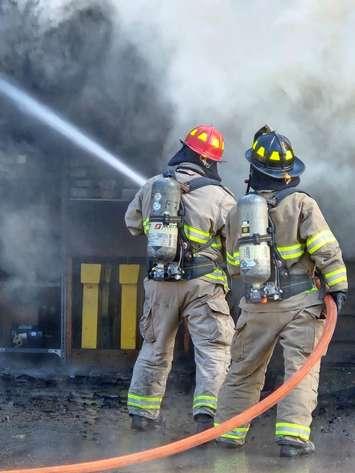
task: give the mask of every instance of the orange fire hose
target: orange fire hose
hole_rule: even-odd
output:
[[[224,422],[218,426],[189,437],[158,447],[134,453],[112,458],[74,464],[26,469],[4,470],[0,473],[90,473],[99,472],[121,468],[134,464],[142,463],[163,458],[180,453],[187,450],[213,440],[225,433],[234,429],[239,426],[247,424],[252,420],[272,407],[289,394],[290,391],[296,387],[325,353],[330,342],[336,325],[337,315],[336,306],[330,295],[325,297],[327,316],[323,334],[315,349],[301,368],[282,385],[271,394],[259,402],[238,415]]]

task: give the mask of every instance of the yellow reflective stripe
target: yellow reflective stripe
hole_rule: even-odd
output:
[[[184,224],[184,231],[187,238],[191,241],[203,244],[207,244],[211,237],[210,233],[191,226],[186,224]]]
[[[222,281],[224,282],[226,280],[226,276],[223,274],[224,275],[220,275],[220,273],[218,273],[212,272],[214,273],[210,273],[203,276],[211,279]]]
[[[224,287],[224,288],[227,292],[229,289],[227,277],[223,271],[219,269],[215,269],[213,272],[205,275],[203,277],[208,279],[217,283],[222,283]]]
[[[229,290],[228,281],[227,277],[223,270],[219,268],[215,268],[213,272],[203,275],[202,277],[212,281],[218,284],[222,283],[226,291],[228,291]]]
[[[198,396],[194,396],[194,400],[201,400],[199,399],[208,400],[213,400],[217,401],[217,398],[215,396],[203,395],[196,395]]]
[[[299,243],[288,246],[277,246],[277,249],[280,251],[287,251],[285,252],[301,249],[303,249],[305,245],[300,243]]]
[[[216,249],[220,249],[222,248],[222,244],[221,240],[219,236],[217,236],[214,240],[211,245],[212,248]]]
[[[262,145],[256,152],[260,157],[264,157],[265,153],[265,149]]]
[[[249,427],[239,427],[241,428],[237,428],[232,431],[229,432],[247,433],[249,429]],[[216,426],[220,425],[215,423],[214,425]]]
[[[207,142],[208,138],[208,136],[206,132],[203,132],[196,137],[202,141]]]
[[[211,143],[213,147],[218,149],[220,147],[220,143],[218,138],[217,137],[213,137],[211,141]]]
[[[308,440],[310,436],[310,427],[298,424],[283,422],[277,422],[276,425],[276,433],[275,431],[276,436],[291,436],[298,437],[304,440]]]
[[[311,254],[312,254],[327,244],[330,243],[336,242],[336,240],[332,232],[328,229],[319,232],[314,235],[313,235],[307,239],[307,249],[310,255]]]
[[[210,238],[210,233],[197,228],[191,226],[186,224],[184,224],[184,229],[187,230],[192,231],[197,234]]]
[[[284,260],[288,260],[298,258],[304,254],[304,251],[300,251],[296,253],[286,254],[284,254],[280,252],[280,254]]]
[[[249,430],[249,426],[245,426],[247,427],[239,427],[232,430],[222,435],[221,436],[221,437],[230,439],[235,440],[245,440],[247,434]],[[221,424],[215,422],[214,425],[216,427]]]
[[[150,221],[150,220],[151,219],[147,218],[143,220],[143,229],[145,234],[148,234],[149,233]]]
[[[226,251],[227,263],[233,266],[240,266],[240,253],[237,251],[232,254]]]
[[[307,246],[311,245],[314,241],[326,234],[331,233],[330,230],[326,229],[325,229],[311,236],[307,239]]]
[[[159,406],[155,405],[151,405],[147,404],[145,405],[129,401],[127,404],[127,406],[134,407],[144,410],[145,409],[156,410],[160,410],[160,404]]]
[[[343,282],[347,282],[347,276],[344,276],[340,277],[327,283],[328,286],[331,287],[332,287],[339,283]]]
[[[336,239],[334,238],[329,238],[324,240],[317,245],[308,250],[309,254],[313,254],[314,253],[324,246],[329,243],[332,243],[336,241]]]
[[[246,436],[246,434],[232,434],[229,433],[221,435],[222,438],[225,438],[235,440],[244,440]]]
[[[317,287],[314,287],[304,292],[308,293],[306,294],[310,294],[315,293],[319,291]]]
[[[187,238],[191,241],[197,243],[203,244],[208,243],[208,240],[204,240],[202,239],[187,233],[186,231],[185,233]]]
[[[292,429],[286,430],[288,429],[284,428],[280,430],[276,430],[276,436],[290,436],[297,437],[301,439],[306,441],[309,440],[310,435],[305,434],[295,431]]]
[[[228,252],[227,251],[227,256],[231,258],[232,259],[234,259],[239,258],[240,254],[240,252],[238,251],[234,252],[233,254]]]
[[[269,159],[273,161],[279,161],[281,160],[280,155],[278,151],[273,151],[272,154],[271,154]]]
[[[155,396],[144,396],[136,394],[130,393],[128,394],[128,398],[130,398],[139,400],[150,401],[157,401],[161,402],[162,398],[163,397]]]
[[[293,154],[291,150],[287,150],[286,153],[285,158],[287,159],[285,160],[289,160],[293,159]]]
[[[347,271],[345,266],[342,266],[334,270],[324,274],[325,279],[328,286],[331,287],[341,282],[347,282]]]
[[[215,268],[212,274],[211,272],[210,274],[223,275],[224,275],[224,271],[222,270],[223,269]]]
[[[235,261],[227,258],[227,263],[232,266],[240,266],[240,262],[239,260]]]
[[[304,431],[310,433],[311,430],[309,426],[306,426],[301,424],[285,422],[276,422],[276,427],[287,427],[296,428]]]
[[[217,405],[217,399],[215,396],[207,395],[195,395],[193,401],[193,406],[194,408],[199,407],[209,407],[213,409],[216,409]]]
[[[336,270],[330,271],[332,272],[325,273],[325,278],[328,279],[335,275],[342,274],[347,272],[345,266],[342,266]]]
[[[162,399],[161,397],[149,396],[142,396],[134,394],[128,394],[128,400],[127,405],[133,407],[144,409],[154,409],[159,410]]]
[[[232,254],[230,255],[233,256],[235,258],[237,258],[238,257],[239,259],[240,253],[239,251],[236,251]]]
[[[225,277],[216,276],[212,273],[210,274],[204,275],[204,277],[206,277],[212,280],[216,280],[220,281],[225,282]]]
[[[200,402],[193,403],[193,408],[206,407],[210,408],[214,410],[216,410],[217,404],[218,403],[214,403],[212,404],[208,402],[204,402],[200,401]]]
[[[293,245],[285,246],[277,246],[277,249],[281,256],[284,260],[288,260],[298,258],[304,254],[304,250],[305,246],[306,245],[298,243]]]

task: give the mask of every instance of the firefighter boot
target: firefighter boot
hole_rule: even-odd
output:
[[[277,443],[281,446],[280,451],[280,457],[294,457],[298,456],[305,455],[315,452],[315,445],[310,441],[304,441],[296,438],[286,437],[280,437],[276,439]]]
[[[133,414],[132,416],[131,414],[131,429],[137,431],[150,431],[158,429],[160,426],[160,421]]]
[[[231,439],[224,437],[218,437],[216,440],[216,444],[220,447],[226,448],[229,449],[235,449],[243,447],[245,444],[245,440],[239,440]]]
[[[214,421],[213,417],[208,414],[205,414],[201,413],[203,414],[198,414],[194,416],[195,426],[195,433],[199,433],[205,430],[207,430],[213,427],[214,425]]]

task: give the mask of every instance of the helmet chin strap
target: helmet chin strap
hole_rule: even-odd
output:
[[[211,168],[212,164],[209,160],[201,155],[199,157],[201,163],[204,167],[208,169]]]
[[[246,193],[247,195],[250,191],[251,187],[251,166],[249,172],[249,177],[243,181],[245,182],[243,183],[247,184]]]
[[[287,172],[283,177],[284,180],[287,185],[292,181],[292,178]]]

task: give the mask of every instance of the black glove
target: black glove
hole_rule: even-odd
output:
[[[337,307],[338,316],[340,314],[346,302],[347,298],[347,291],[338,291],[336,292],[331,292],[330,294],[332,297]]]

